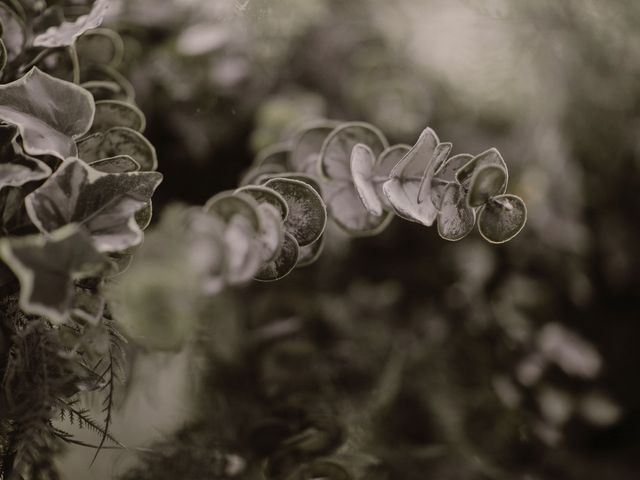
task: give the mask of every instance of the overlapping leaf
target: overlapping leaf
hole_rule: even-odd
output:
[[[154,147],[142,134],[135,130],[125,127],[113,127],[104,132],[98,132],[81,139],[78,143],[78,156],[89,163],[106,158],[121,155],[127,155],[134,159],[140,166],[142,170],[147,171],[155,170],[157,167],[157,155]]]
[[[93,99],[89,92],[74,84],[51,76],[34,67],[23,77],[15,81],[0,86],[0,120],[16,126],[20,133],[25,152],[31,155],[50,155],[63,159],[77,154],[75,140],[88,132],[92,123],[95,109]]]
[[[52,48],[69,46],[74,44],[75,40],[86,31],[100,26],[108,9],[110,4],[110,0],[95,0],[91,10],[87,15],[80,16],[72,22],[64,21],[58,26],[52,26],[43,33],[36,36],[33,41],[33,46],[38,47]]]
[[[68,159],[41,187],[27,197],[25,203],[31,220],[42,232],[51,232],[69,223],[77,223],[85,227],[90,233],[98,250],[106,252],[122,250],[140,243],[142,239],[142,232],[135,220],[135,213],[146,206],[162,178],[161,174],[154,172],[140,172],[116,174],[102,173],[78,159]]]
[[[15,126],[0,126],[0,190],[6,187],[17,187],[29,182],[44,179],[51,175],[51,168],[43,162],[35,158],[26,155],[18,144],[17,139],[18,132]]]

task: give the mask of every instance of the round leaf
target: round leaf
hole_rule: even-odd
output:
[[[472,231],[475,224],[476,218],[475,210],[466,204],[465,199],[464,190],[462,186],[452,183],[446,188],[442,200],[442,204],[437,219],[437,227],[439,235],[445,240],[454,241],[460,240],[466,236]]]
[[[235,195],[231,192],[227,191],[218,194],[210,198],[203,207],[204,211],[216,214],[225,222],[229,222],[234,216],[239,215],[244,217],[248,220],[249,224],[253,229],[256,234],[260,229],[260,222],[259,215],[257,211],[258,204],[251,196],[242,194]]]
[[[342,180],[351,180],[351,172],[350,165],[351,153],[355,145],[359,143],[366,145],[370,148],[376,157],[388,147],[388,142],[380,130],[367,123],[357,122],[345,123],[334,129],[324,141],[320,155],[321,172],[327,179]]]
[[[270,262],[275,259],[282,247],[284,240],[284,227],[280,211],[272,205],[267,203],[263,203],[258,206],[258,211],[261,223],[260,231],[258,237],[258,241],[262,249],[262,256],[263,262]]]
[[[95,116],[91,130],[95,132],[103,132],[113,127],[126,127],[141,133],[145,130],[146,120],[144,115],[139,108],[129,103],[118,100],[101,100],[95,102]]]
[[[486,165],[476,169],[471,180],[469,190],[467,197],[467,204],[471,207],[478,207],[486,203],[492,197],[498,194],[504,193],[506,189],[507,175],[506,171],[500,166],[494,165]]]
[[[266,187],[249,185],[238,189],[233,193],[243,193],[251,196],[259,203],[267,203],[275,207],[283,220],[287,218],[288,214],[288,206],[286,201],[279,193],[272,189]]]
[[[110,29],[99,28],[88,32],[77,38],[75,46],[81,65],[93,64],[101,64],[113,67],[118,67],[123,59],[124,49],[123,41],[119,34]]]
[[[320,238],[311,244],[304,247],[300,247],[297,261],[296,268],[300,268],[308,266],[316,262],[320,256],[324,248],[325,241],[325,237],[323,234]]]
[[[278,280],[289,274],[294,268],[298,259],[299,247],[295,238],[290,233],[285,233],[282,247],[277,257],[272,261],[261,267],[254,279],[265,282]]]
[[[285,223],[287,231],[293,235],[300,246],[309,245],[318,239],[325,229],[327,217],[325,204],[318,193],[306,183],[298,180],[283,178],[275,178],[267,182],[265,186],[273,189],[283,196],[289,208],[289,214]]]
[[[263,148],[257,153],[254,163],[255,166],[268,165],[277,165],[286,170],[288,169],[288,161],[290,152],[290,148],[289,144],[283,143]]]
[[[295,138],[289,160],[291,168],[296,171],[313,175],[317,175],[318,171],[318,164],[321,150],[324,142],[330,133],[338,126],[338,122],[326,121],[320,121],[310,125],[298,132]]]
[[[157,157],[155,148],[143,135],[136,131],[126,127],[115,127],[103,132],[97,132],[78,141],[78,156],[89,163],[106,158],[123,155],[127,155],[133,158],[140,166],[143,171],[155,170],[157,167]]]
[[[492,243],[503,243],[512,239],[520,232],[526,223],[527,215],[527,211],[526,206],[523,200],[517,196],[509,194],[494,196],[481,208],[478,219],[478,228],[481,235],[488,241]]]

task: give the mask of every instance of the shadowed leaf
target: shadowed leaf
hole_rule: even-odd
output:
[[[86,31],[100,26],[110,5],[109,0],[95,0],[91,10],[87,15],[80,16],[72,22],[65,21],[58,26],[53,26],[49,28],[43,33],[36,36],[33,41],[33,46],[38,47],[53,48],[73,45],[76,39]]]

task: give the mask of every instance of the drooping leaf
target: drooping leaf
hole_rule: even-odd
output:
[[[261,227],[258,236],[258,242],[262,249],[262,258],[265,263],[273,260],[278,255],[283,244],[285,231],[283,221],[279,210],[271,204],[267,203],[263,203],[258,206],[258,211],[260,218]]]
[[[457,181],[461,184],[468,186],[475,170],[485,166],[492,165],[502,167],[507,174],[507,179],[504,183],[508,183],[508,168],[506,163],[497,149],[492,148],[474,157],[470,160],[462,167],[457,171],[456,176]]]
[[[360,122],[349,122],[341,125],[334,129],[324,141],[320,156],[321,173],[328,179],[339,180],[351,180],[351,172],[350,165],[351,153],[355,145],[359,143],[366,145],[370,148],[376,157],[385,149],[388,147],[388,143],[381,131],[369,124]]]
[[[370,148],[362,144],[356,144],[352,150],[351,161],[351,173],[356,190],[363,205],[370,214],[376,216],[381,216],[383,213],[383,205],[381,200],[378,196],[376,190],[374,169],[376,158]]]
[[[20,281],[20,306],[27,313],[45,316],[54,323],[63,323],[67,318],[73,300],[74,280],[96,274],[105,266],[105,259],[94,247],[89,235],[76,225],[67,225],[49,235],[36,235],[0,240],[0,255],[5,263],[11,268]]]
[[[437,209],[431,198],[431,180],[435,172],[445,159],[451,148],[451,143],[441,143],[433,130],[427,127],[422,133],[417,142],[392,170],[389,180],[383,184],[383,191],[395,212],[405,219],[426,225],[431,226],[437,217]]]
[[[80,16],[75,20],[71,22],[66,21],[58,26],[52,26],[43,33],[36,36],[33,41],[33,46],[38,47],[50,48],[63,47],[73,45],[76,39],[86,31],[100,26],[110,5],[109,0],[95,0],[91,10],[87,15]]]
[[[392,211],[393,209],[386,196],[383,191],[383,184],[390,176],[393,169],[399,162],[410,150],[411,146],[403,144],[398,144],[386,148],[378,157],[374,166],[374,176],[376,193],[381,200],[384,206],[387,211]]]
[[[475,170],[471,180],[467,197],[467,204],[471,207],[478,207],[486,203],[492,197],[505,192],[507,185],[507,173],[501,166],[495,165],[485,165]]]
[[[20,132],[25,152],[32,155],[50,155],[63,159],[78,154],[74,140],[87,133],[92,123],[94,114],[94,102],[90,93],[75,84],[55,78],[34,67],[20,79],[0,86],[0,120],[16,126]]]
[[[293,145],[289,160],[291,168],[297,172],[309,174],[316,176],[319,172],[319,162],[320,154],[324,142],[330,133],[339,125],[337,122],[327,120],[312,123],[298,132],[293,142]]]
[[[114,127],[104,132],[98,132],[88,136],[78,141],[78,156],[89,163],[106,158],[122,155],[127,155],[134,159],[140,166],[142,171],[151,171],[157,169],[157,158],[156,151],[152,144],[140,133],[132,129],[125,127]]]
[[[94,64],[98,64],[107,65],[111,67],[117,68],[122,61],[124,53],[124,46],[123,41],[119,34],[113,30],[105,28],[99,28],[86,32],[76,39],[75,46],[79,59],[81,65]]]
[[[156,172],[140,172],[116,174],[102,173],[78,159],[68,159],[43,185],[34,192],[27,196],[25,203],[29,216],[41,232],[51,232],[69,223],[77,223],[83,225],[90,233],[98,250],[104,252],[118,251],[140,244],[143,234],[135,220],[135,213],[145,207],[162,179],[162,175]]]
[[[454,241],[460,240],[466,236],[472,231],[476,221],[476,214],[474,209],[468,206],[465,200],[465,192],[463,187],[457,184],[450,183],[443,194],[441,207],[438,213],[437,220],[437,227],[439,235],[445,240]]]
[[[508,241],[515,237],[523,228],[527,219],[527,210],[524,202],[519,196],[508,194],[503,194],[491,198],[480,210],[478,217],[478,229],[483,238],[492,243],[503,243]]]
[[[259,203],[268,203],[275,207],[283,220],[287,218],[289,209],[286,201],[279,193],[272,189],[267,187],[250,185],[238,189],[233,193],[243,193],[251,196]]]
[[[0,25],[2,25],[2,33],[1,37],[3,43],[6,48],[7,57],[8,61],[12,61],[23,51],[26,40],[26,29],[24,23],[16,13],[6,4],[0,2]]]
[[[323,234],[320,238],[313,243],[304,247],[300,247],[297,261],[296,268],[300,268],[308,266],[316,262],[322,253],[324,247],[325,241],[325,237]]]
[[[203,210],[206,212],[212,213],[218,216],[225,222],[229,222],[231,218],[237,215],[246,218],[254,233],[260,232],[260,222],[259,215],[257,211],[258,204],[252,196],[243,193],[235,194],[229,191],[225,191],[217,194],[210,198],[204,205]]]
[[[277,178],[267,181],[265,186],[278,192],[285,200],[289,208],[289,214],[285,222],[286,230],[294,236],[299,246],[309,245],[319,238],[324,231],[327,219],[326,207],[320,195],[306,183],[298,180],[282,178]]]
[[[95,169],[105,173],[123,173],[136,172],[141,170],[140,166],[134,159],[127,155],[118,155],[118,156],[101,159],[89,163],[90,166]]]
[[[52,173],[50,167],[43,162],[24,153],[17,141],[18,132],[16,126],[4,126],[0,125],[0,190],[6,187],[17,187],[29,182],[47,178]]]
[[[118,100],[101,100],[95,102],[95,115],[91,131],[94,132],[104,132],[114,127],[126,127],[141,133],[145,131],[146,121],[144,114],[133,104]]]
[[[277,257],[272,261],[261,267],[259,271],[255,275],[253,279],[266,282],[278,280],[286,276],[295,268],[298,258],[299,246],[294,236],[288,233],[285,233],[283,245]]]

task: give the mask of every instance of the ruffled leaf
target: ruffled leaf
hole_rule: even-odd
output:
[[[25,152],[32,155],[51,155],[61,159],[77,155],[77,148],[74,140],[86,134],[91,126],[94,115],[94,101],[89,92],[74,84],[51,76],[34,67],[25,76],[11,83],[0,85],[0,120],[16,126],[21,134]]]
[[[136,222],[134,215],[148,204],[155,190],[161,181],[162,175],[156,172],[142,172],[115,174],[102,173],[78,159],[69,159],[38,189],[26,197],[25,204],[30,218],[41,232],[51,232],[69,223],[76,223],[84,226],[90,233],[98,250],[104,252],[119,251],[139,244],[142,240],[142,231]]]
[[[109,0],[95,0],[91,10],[87,15],[80,16],[72,22],[65,21],[58,26],[53,26],[49,28],[43,33],[36,36],[33,41],[33,46],[38,47],[51,48],[64,47],[73,45],[76,39],[86,31],[100,26],[109,7]]]
[[[96,274],[105,266],[105,259],[95,248],[88,234],[76,225],[67,225],[47,236],[39,235],[7,239],[0,242],[0,255],[5,263],[13,270],[20,282],[20,305],[25,312],[46,317],[54,323],[61,323],[66,320],[72,303],[74,290],[74,280]]]
[[[0,190],[6,187],[18,187],[32,181],[41,180],[46,178],[52,173],[50,167],[43,162],[27,155],[23,152],[17,141],[18,132],[15,126],[0,126]]]

